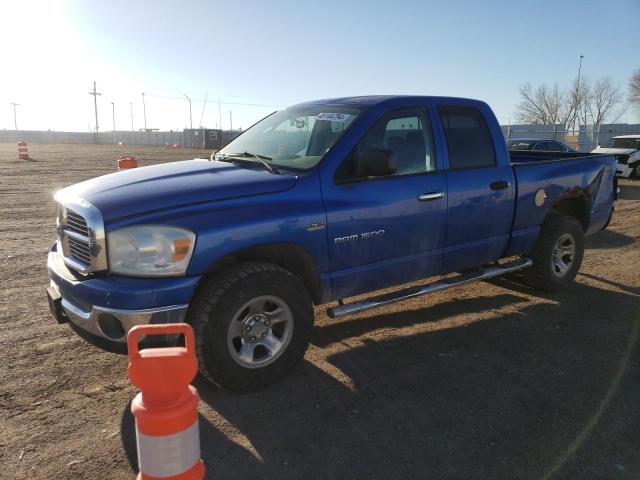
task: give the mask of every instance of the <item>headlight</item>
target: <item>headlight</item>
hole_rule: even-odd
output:
[[[176,276],[185,274],[193,252],[196,237],[194,233],[185,229],[175,227],[163,226],[143,225],[122,228],[108,233],[107,237],[109,266],[112,273],[135,276]]]

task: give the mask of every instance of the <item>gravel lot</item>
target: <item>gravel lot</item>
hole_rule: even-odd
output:
[[[639,479],[640,471],[640,181],[621,180],[621,195],[611,227],[588,239],[584,265],[573,287],[552,296],[518,286],[517,277],[480,283],[340,320],[330,320],[319,307],[315,332],[304,364],[282,383],[256,394],[237,395],[219,391],[200,382],[201,444],[210,479],[287,478],[430,479]],[[15,145],[1,144],[0,149],[0,379],[0,479],[131,479],[135,470],[135,439],[129,403],[135,392],[126,379],[127,357],[106,353],[85,343],[68,328],[54,323],[46,304],[46,253],[54,237],[54,190],[113,170],[121,149],[108,146],[30,145],[33,161],[19,161]],[[124,147],[144,165],[193,157],[196,151]]]

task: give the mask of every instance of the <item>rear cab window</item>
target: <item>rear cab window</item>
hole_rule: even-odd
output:
[[[448,152],[450,169],[460,169],[486,167],[496,165],[496,156],[492,136],[481,111],[472,106],[450,105],[439,105],[437,109],[444,133]]]

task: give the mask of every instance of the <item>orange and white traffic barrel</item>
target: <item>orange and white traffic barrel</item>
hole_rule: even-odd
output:
[[[123,155],[117,160],[118,171],[128,169],[137,168],[137,161],[135,157],[127,155]]]
[[[204,463],[201,458],[197,407],[199,400],[198,392],[190,383],[198,372],[193,330],[187,323],[136,326],[130,330],[127,338],[129,358],[128,379],[141,391],[131,403],[131,410],[135,418],[139,471],[137,480],[203,480],[205,472]],[[139,350],[138,339],[142,336],[182,334],[185,339],[185,347],[146,348]]]
[[[21,141],[17,142],[19,157],[19,159],[25,159],[25,160],[30,158],[29,156],[27,143],[24,141]]]

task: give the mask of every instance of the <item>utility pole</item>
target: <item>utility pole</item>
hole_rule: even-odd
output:
[[[17,120],[16,107],[21,105],[13,102],[11,102],[9,103],[13,106],[14,118],[14,126],[15,130],[18,130],[17,124]]]
[[[130,102],[130,108],[131,126],[131,130],[133,133],[134,129],[134,125],[133,110],[133,103]]]
[[[192,109],[191,100],[188,95],[184,94],[184,96],[187,100],[189,104],[189,108],[190,124],[190,129],[193,129],[192,116]]]
[[[146,115],[146,109],[145,98],[145,94],[143,91],[142,95],[143,107],[144,125],[144,129],[145,131],[147,130]]]
[[[94,97],[95,122],[95,131],[97,134],[99,130],[98,119],[97,100],[97,96],[101,96],[101,93],[97,92],[96,87],[96,81],[94,81],[93,84],[93,90],[88,93]]]
[[[218,101],[219,119],[219,124],[221,131],[222,129],[222,124],[221,107],[220,96],[218,96]]]
[[[232,120],[232,112],[230,109],[229,113],[230,117],[230,129],[231,133],[233,131]]]

